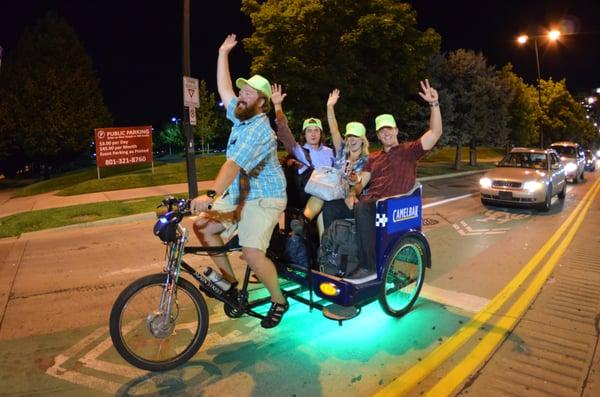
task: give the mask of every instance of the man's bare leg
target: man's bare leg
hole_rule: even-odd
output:
[[[206,218],[199,217],[194,223],[193,228],[194,232],[196,235],[202,246],[222,246],[224,243],[219,234],[225,229],[222,224]],[[236,281],[236,278],[229,260],[227,254],[223,253],[224,254],[216,254],[210,255],[214,263],[221,271],[226,280],[232,283]]]
[[[281,291],[278,280],[276,268],[272,261],[266,256],[265,252],[255,248],[243,247],[242,251],[246,260],[256,275],[267,289],[271,296],[271,300],[276,303],[285,304],[286,300]]]

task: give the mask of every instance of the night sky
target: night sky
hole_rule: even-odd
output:
[[[106,103],[119,126],[152,124],[157,128],[172,117],[181,115],[182,31],[182,1],[124,0],[54,1],[1,1],[0,8],[0,42],[6,58],[15,46],[24,29],[51,10],[68,21],[84,44],[98,74]],[[519,33],[542,34],[547,27],[557,27],[572,34],[561,37],[561,43],[548,48],[540,42],[541,78],[567,79],[569,89],[574,93],[600,87],[600,1],[585,0],[579,1],[506,1],[427,0],[411,2],[418,13],[418,25],[421,30],[432,26],[442,37],[442,51],[466,48],[483,52],[490,64],[500,67],[509,62],[514,65],[514,71],[530,83],[534,83],[536,76],[534,48],[517,46],[515,40]],[[191,64],[193,77],[206,80],[211,90],[216,91],[215,77],[217,48],[229,32],[237,33],[239,37],[248,37],[251,31],[249,19],[239,11],[240,0],[205,1],[191,0]],[[240,46],[232,52],[230,60],[234,77],[248,75],[250,61]]]

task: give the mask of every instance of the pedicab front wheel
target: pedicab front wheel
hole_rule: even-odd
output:
[[[426,264],[429,263],[429,250],[425,242],[421,239],[414,236],[407,236],[402,238],[397,242],[392,250],[385,267],[383,275],[383,279],[379,299],[379,301],[384,311],[388,314],[395,317],[400,317],[409,311],[418,297],[424,282]]]
[[[186,362],[198,351],[206,336],[208,325],[208,310],[204,299],[200,293],[190,282],[183,278],[178,279],[176,288],[169,300],[170,289],[165,283],[165,274],[155,274],[138,279],[128,286],[118,297],[112,309],[110,317],[110,334],[115,348],[124,359],[138,368],[150,371],[165,371],[176,367]]]

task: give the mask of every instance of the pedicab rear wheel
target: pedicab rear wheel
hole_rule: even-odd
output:
[[[395,245],[388,258],[383,275],[383,280],[379,297],[379,301],[384,311],[388,314],[395,317],[400,317],[409,311],[417,299],[423,285],[425,276],[425,266],[430,262],[428,244],[421,239],[414,236],[407,236],[401,238]]]

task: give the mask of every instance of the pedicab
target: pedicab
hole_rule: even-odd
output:
[[[164,272],[143,277],[128,285],[118,296],[111,310],[109,325],[111,338],[118,353],[130,364],[147,371],[166,371],[187,362],[200,348],[205,340],[209,324],[209,313],[205,298],[217,299],[223,303],[224,313],[231,318],[250,316],[260,319],[265,317],[256,309],[270,302],[270,297],[251,298],[249,288],[252,271],[247,264],[241,287],[225,291],[186,261],[186,255],[212,255],[241,250],[236,236],[220,247],[188,246],[189,232],[180,222],[189,214],[189,200],[169,197],[161,202],[169,211],[158,217],[153,233],[166,245],[166,261]],[[275,227],[267,254],[275,264],[280,278],[288,282],[291,288],[283,290],[285,297],[307,305],[311,309],[318,309],[327,317],[339,323],[359,315],[363,306],[377,300],[389,316],[400,317],[410,311],[418,297],[424,282],[425,268],[431,268],[431,255],[428,242],[422,231],[422,187],[417,183],[409,193],[378,200],[376,204],[376,242],[376,271],[359,279],[324,273],[317,265],[316,248],[310,241],[319,241],[317,236],[306,236],[312,261],[308,267],[298,265],[293,259],[282,255],[282,244],[291,235],[290,220],[301,216],[298,209],[286,209],[284,225]]]

